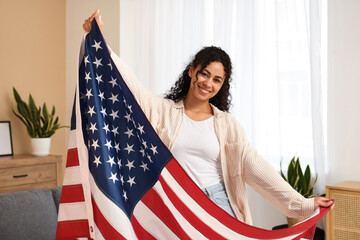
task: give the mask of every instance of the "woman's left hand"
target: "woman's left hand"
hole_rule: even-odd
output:
[[[331,209],[333,209],[335,205],[334,203],[333,205],[334,201],[335,200],[330,200],[326,198],[322,197],[318,197],[314,198],[314,210],[315,210],[320,207],[326,207],[326,208],[331,206]]]

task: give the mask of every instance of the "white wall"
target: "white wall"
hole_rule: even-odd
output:
[[[342,181],[360,181],[360,111],[360,28],[357,26],[360,21],[360,1],[356,0],[328,0],[328,29],[329,33],[328,42],[328,141],[328,153],[330,173],[327,183],[330,184]]]
[[[84,33],[82,26],[84,20],[91,16],[96,9],[100,9],[100,14],[104,23],[103,33],[108,45],[117,53],[119,53],[120,39],[120,4],[118,0],[67,0],[66,3],[66,107],[67,124],[70,125],[71,114],[77,78],[77,64],[80,47],[81,39]]]

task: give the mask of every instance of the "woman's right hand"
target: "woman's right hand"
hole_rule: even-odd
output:
[[[95,18],[96,21],[99,27],[100,31],[102,31],[103,25],[103,21],[101,20],[101,16],[99,14],[99,9],[97,9],[92,15],[92,16],[85,20],[83,26],[84,31],[89,32],[91,31],[92,23],[93,19]]]

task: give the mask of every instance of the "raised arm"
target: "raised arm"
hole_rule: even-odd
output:
[[[291,217],[309,216],[319,207],[329,207],[334,202],[322,197],[313,198],[309,199],[305,198],[290,186],[271,165],[260,156],[255,149],[252,148],[243,131],[242,127],[240,127],[242,132],[243,161],[243,172],[246,183],[259,193],[267,200],[283,212],[286,216]]]
[[[147,117],[151,122],[153,124],[151,116],[154,115],[152,112],[157,111],[158,112],[166,100],[161,97],[156,95],[151,91],[142,85],[137,79],[135,75],[131,69],[126,62],[121,59],[109,48],[109,51],[114,62],[122,77],[142,109]],[[92,22],[95,19],[101,31],[102,31],[103,27],[103,22],[99,14],[99,10],[96,10],[89,18],[84,21],[83,28],[85,32],[91,32]]]

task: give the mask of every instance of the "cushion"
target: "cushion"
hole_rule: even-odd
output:
[[[33,190],[0,194],[0,239],[38,239],[36,240],[45,239],[55,239],[57,220],[57,213],[51,190],[43,189],[35,189]]]
[[[61,196],[62,188],[61,186],[57,187],[56,187],[52,189],[51,189],[54,200],[56,207],[57,212],[58,212],[60,201]]]

